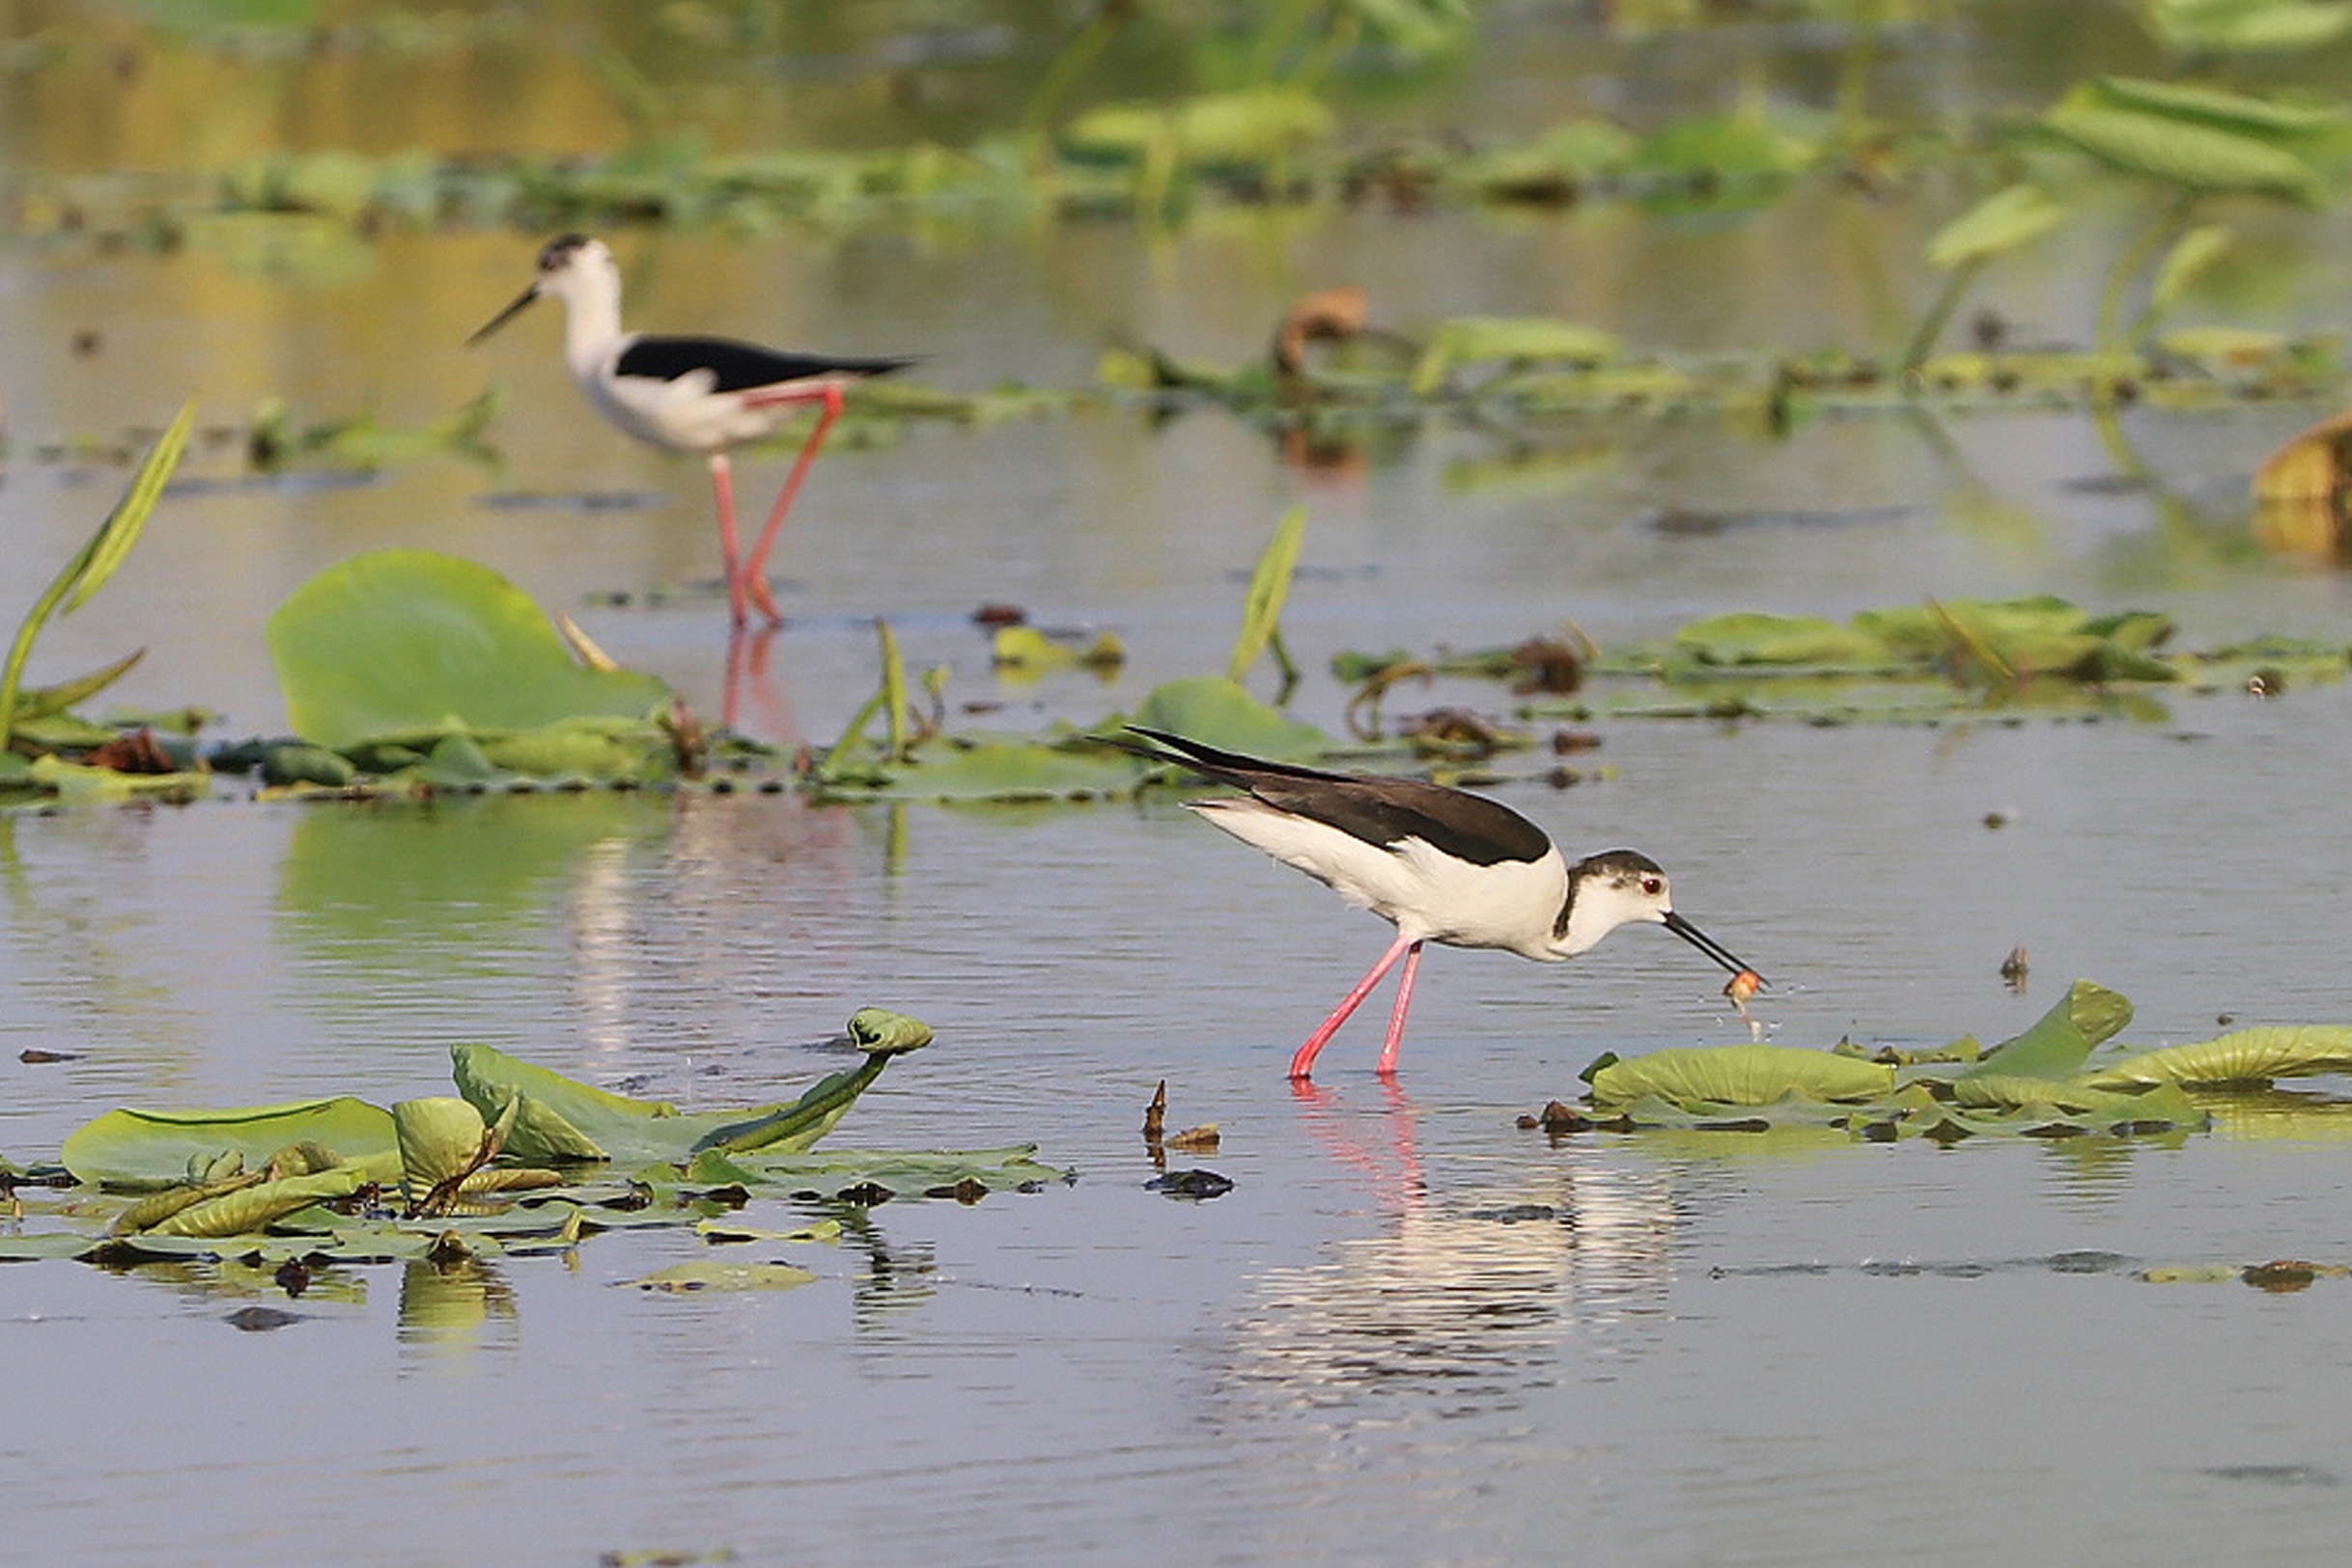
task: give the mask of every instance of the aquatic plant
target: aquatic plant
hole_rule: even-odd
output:
[[[1727,612],[1694,621],[1668,636],[1581,658],[1580,688],[1566,696],[1530,695],[1518,711],[1526,718],[1648,717],[1792,718],[1817,722],[1934,722],[1974,713],[2020,718],[2104,713],[2161,719],[2150,689],[2283,691],[2299,684],[2341,681],[2352,668],[2352,645],[2323,640],[2265,638],[2196,650],[2171,649],[2171,619],[2145,609],[2098,615],[2053,595],[1997,601],[1958,599],[1862,611],[1846,621],[1751,611]],[[1370,699],[1404,674],[1522,681],[1538,637],[1515,645],[1432,654],[1342,652],[1331,660],[1332,673]]]
[[[322,572],[294,591],[266,623],[267,643],[294,733],[312,751],[344,758],[342,769],[317,755],[268,753],[258,759],[278,780],[347,784],[359,773],[407,776],[428,785],[479,783],[507,774],[545,779],[640,779],[675,766],[677,726],[668,686],[653,677],[614,668],[572,628],[568,641],[527,597],[488,568],[427,550],[385,550],[350,558]]]
[[[45,1217],[62,1224],[0,1236],[0,1259],[75,1257],[119,1267],[170,1256],[354,1262],[437,1253],[446,1257],[576,1245],[585,1234],[625,1225],[695,1223],[712,1190],[871,1203],[892,1193],[883,1181],[957,1201],[1064,1179],[1025,1147],[963,1153],[810,1152],[892,1060],[929,1045],[932,1031],[915,1020],[872,1007],[851,1018],[846,1041],[861,1054],[857,1065],[831,1074],[790,1102],[700,1112],[610,1093],[479,1045],[452,1048],[457,1095],[397,1101],[385,1108],[351,1096],[233,1110],[113,1109],[67,1137],[55,1167],[9,1167],[5,1174],[44,1193],[81,1188]]]
[[[1554,1132],[1666,1130],[1707,1133],[1761,1133],[1796,1129],[1841,1131],[1853,1141],[1884,1142],[1918,1136],[1944,1142],[1991,1134],[2041,1137],[2172,1135],[2206,1130],[2211,1113],[2183,1091],[2182,1083],[2246,1086],[2282,1071],[2336,1071],[2344,1060],[2344,1029],[2299,1031],[2309,1049],[2250,1050],[2215,1043],[2134,1055],[2096,1071],[2087,1066],[2094,1052],[2129,1023],[2133,1008],[2120,994],[2080,979],[2031,1027],[1987,1050],[1967,1036],[1937,1051],[1866,1053],[1846,1044],[1829,1052],[1752,1044],[1701,1050],[1669,1050],[1623,1059],[1605,1054],[1582,1075],[1589,1086],[1581,1107],[1557,1106],[1534,1123]]]

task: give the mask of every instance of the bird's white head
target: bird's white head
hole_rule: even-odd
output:
[[[575,233],[549,241],[538,255],[536,279],[522,294],[466,340],[469,347],[488,338],[538,298],[550,294],[564,300],[575,334],[583,329],[598,338],[616,336],[619,331],[620,270],[611,251],[600,240]]]
[[[1617,850],[1589,856],[1569,867],[1567,892],[1552,932],[1551,950],[1563,959],[1588,950],[1618,926],[1638,921],[1663,924],[1736,975],[1749,967],[1674,910],[1666,873],[1654,861],[1635,851]]]

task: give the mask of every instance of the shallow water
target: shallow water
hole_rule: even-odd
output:
[[[381,1565],[731,1548],[746,1560],[1515,1562],[2133,1561],[2260,1546],[2274,1561],[2333,1561],[2351,1523],[2338,1278],[2295,1294],[2139,1280],[2141,1267],[2351,1258],[2336,1121],[2248,1117],[2169,1142],[1867,1146],[1722,1134],[1546,1137],[1515,1127],[1600,1053],[1742,1039],[1702,962],[1654,931],[1626,931],[1565,969],[1433,950],[1394,1093],[1375,1081],[1370,1012],[1335,1041],[1311,1097],[1282,1082],[1287,1051],[1378,950],[1386,929],[1161,800],[1067,808],[810,807],[790,797],[586,796],[381,806],[249,803],[0,818],[0,1153],[32,1159],[106,1107],[438,1093],[453,1042],[485,1041],[590,1080],[702,1106],[771,1099],[839,1065],[826,1040],[867,1002],[932,1022],[937,1044],[894,1065],[834,1137],[855,1147],[1037,1145],[1077,1182],[1038,1193],[874,1208],[796,1293],[681,1299],[622,1287],[702,1247],[685,1229],[612,1232],[565,1259],[331,1270],[298,1302],[236,1268],[0,1268],[0,1451],[24,1560],[236,1561],[317,1552]],[[1299,472],[1264,435],[1211,410],[1159,426],[1118,407],[827,453],[781,555],[789,611],[745,721],[771,738],[828,740],[872,686],[875,613],[1006,727],[1099,716],[1170,677],[1222,667],[1246,568],[1284,504],[1311,510],[1285,635],[1310,670],[1298,711],[1335,730],[1345,696],[1319,669],[1336,650],[1505,643],[1570,619],[1610,642],[1733,607],[1831,614],[1935,596],[2041,592],[2175,613],[2191,646],[2260,630],[2341,637],[2352,589],[2246,544],[2244,476],[2311,407],[2124,418],[2160,488],[2121,489],[2087,419],[2060,413],[1825,417],[1776,442],[1726,419],[1592,420],[1531,434],[1562,462],[1508,464],[1521,434],[1435,426],[1336,472]],[[2168,694],[2163,719],[1899,729],[1611,722],[1586,784],[1507,794],[1571,848],[1639,845],[1674,870],[1678,907],[1775,981],[1759,1010],[1785,1045],[2003,1038],[2085,976],[2129,994],[2149,1046],[2245,1023],[2344,1021],[2338,797],[2352,692],[2319,686],[2276,700]],[[61,558],[112,501],[116,472],[24,458],[27,445],[160,422],[188,386],[224,421],[265,397],[414,423],[505,380],[504,468],[409,462],[363,484],[185,487],[105,594],[42,642],[38,679],[150,645],[126,700],[219,705],[234,734],[283,724],[259,629],[295,583],[359,548],[423,545],[485,560],[712,710],[726,651],[715,599],[617,608],[591,597],[707,578],[714,559],[699,470],[620,443],[580,407],[536,318],[470,355],[456,345],[522,283],[535,236],[390,235],[326,276],[274,275],[200,247],[160,257],[0,247],[11,465],[0,494],[10,562]],[[1731,219],[1662,221],[1608,205],[1548,216],[1210,213],[1155,247],[1122,225],[898,235],[621,236],[634,320],[829,348],[921,350],[942,385],[1082,384],[1108,340],[1238,361],[1301,289],[1358,280],[1408,329],[1456,312],[1574,314],[1670,352],[1895,340],[1926,294],[1912,259],[1935,213],[1834,193]],[[2214,315],[2299,331],[2344,311],[2339,211],[2264,220]],[[966,614],[990,599],[1122,635],[1125,674],[1000,686]],[[1892,80],[1919,100],[2044,102],[2069,75],[1992,29],[1897,54]],[[1550,68],[1591,42],[1504,7],[1470,121],[1525,128],[1558,113]],[[1987,297],[2038,333],[2074,332],[2114,232],[2086,232],[1987,277]],[[1163,1198],[1136,1128],[1163,1078],[1172,1127],[1220,1123],[1225,1197]],[[1628,102],[1722,66],[1629,45],[1603,56]],[[492,506],[514,490],[653,497],[625,509]],[[257,1301],[308,1314],[269,1334],[222,1322]],[[2075,42],[2105,70],[2146,67],[2105,34]],[[30,599],[42,571],[0,576],[0,615]],[[2033,966],[2022,997],[1996,971],[2020,942]],[[1499,695],[1447,685],[1390,707]],[[49,145],[58,167],[123,152]],[[778,115],[831,113],[826,87]]]

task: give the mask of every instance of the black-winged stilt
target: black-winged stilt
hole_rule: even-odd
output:
[[[782,620],[765,578],[766,562],[807,471],[842,407],[843,388],[859,379],[900,369],[913,361],[903,357],[847,358],[782,352],[728,339],[649,335],[622,330],[620,270],[609,249],[599,240],[572,233],[542,248],[533,284],[466,341],[478,345],[540,296],[554,294],[567,306],[565,359],[572,376],[597,410],[621,431],[658,447],[706,455],[713,477],[733,624],[745,625],[749,601],[773,624]],[[728,450],[771,435],[806,406],[818,405],[818,418],[750,553],[740,555]]]
[[[1672,910],[1666,876],[1658,864],[1633,850],[1612,850],[1570,863],[1542,829],[1496,800],[1420,780],[1337,773],[1246,757],[1165,732],[1130,726],[1154,746],[1132,749],[1238,788],[1243,795],[1185,802],[1214,824],[1395,924],[1398,935],[1382,957],[1293,1054],[1289,1077],[1305,1080],[1321,1049],[1401,957],[1405,963],[1377,1072],[1393,1075],[1423,942],[1503,950],[1539,962],[1564,961],[1589,949],[1619,925],[1638,920],[1663,924],[1736,975],[1753,975],[1748,966]]]

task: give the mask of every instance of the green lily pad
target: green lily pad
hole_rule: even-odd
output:
[[[2236,1031],[2212,1040],[2139,1052],[2086,1073],[2086,1082],[2104,1087],[2165,1083],[2202,1086],[2262,1086],[2279,1078],[2352,1074],[2352,1027],[2338,1025],[2259,1026]]]
[[[1755,612],[1732,612],[1691,623],[1674,633],[1675,645],[1709,664],[1844,665],[1859,666],[1883,665],[1897,661],[1886,642],[1868,631],[1817,618],[1781,616]]]
[[[1591,1094],[1595,1105],[1622,1106],[1649,1094],[1675,1105],[1701,1103],[1732,1106],[1767,1106],[1794,1095],[1820,1102],[1866,1101],[1891,1092],[1895,1083],[1894,1068],[1828,1052],[1759,1045],[1668,1050],[1610,1063],[1591,1076]]]
[[[769,1291],[791,1289],[813,1282],[820,1276],[807,1270],[778,1262],[741,1263],[710,1259],[696,1260],[660,1270],[629,1282],[641,1289],[670,1293]]]
[[[192,1162],[212,1162],[225,1154],[257,1170],[287,1145],[307,1142],[321,1144],[370,1180],[392,1181],[399,1175],[399,1150],[392,1118],[384,1109],[349,1096],[229,1110],[169,1110],[115,1109],[86,1124],[64,1140],[61,1162],[79,1181],[133,1190],[173,1186],[187,1179]]]
[[[464,734],[504,736],[588,717],[642,719],[670,697],[666,686],[648,675],[585,667],[576,661],[545,614],[524,595],[488,568],[434,552],[402,549],[357,556],[325,570],[295,590],[269,618],[266,634],[293,727],[303,740],[340,751],[376,739]]]
[[[864,786],[854,791],[828,785],[829,792],[920,800],[1014,801],[1124,797],[1132,792],[1140,773],[1130,758],[1094,746],[1079,747],[1024,740],[962,740],[947,737],[915,749],[904,762],[885,766],[856,782]]]
[[[1330,740],[1319,729],[1291,718],[1258,700],[1235,681],[1218,677],[1190,677],[1170,681],[1153,689],[1136,709],[1134,723],[1176,734],[1223,749],[1282,761],[1313,761],[1330,750]]]

